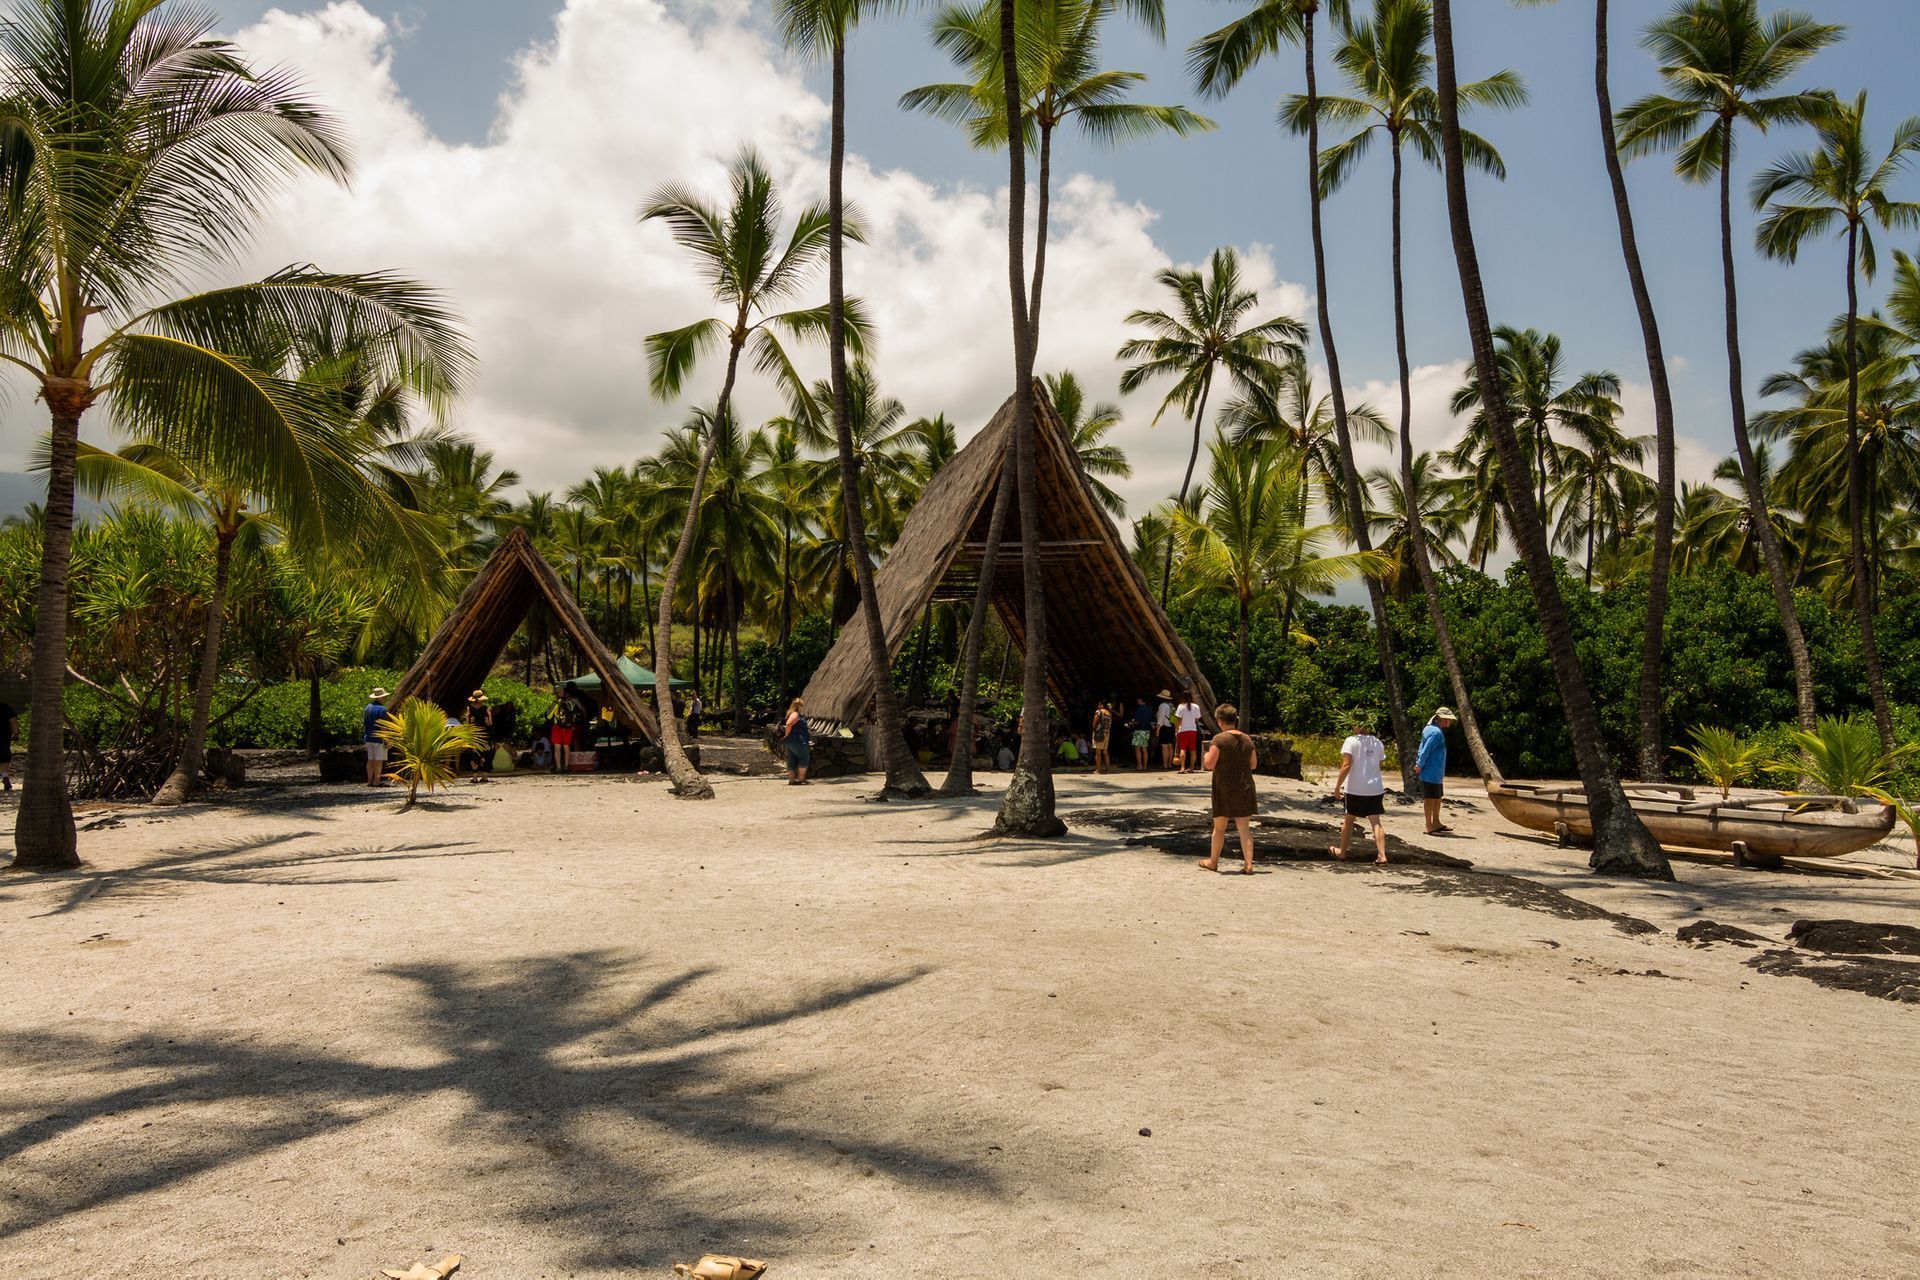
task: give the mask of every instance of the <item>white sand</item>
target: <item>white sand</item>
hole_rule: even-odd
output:
[[[1672,929],[1701,914],[1778,938],[1803,915],[1920,923],[1920,886],[1680,866],[1680,887],[1600,885],[1567,853],[1474,816],[1445,851],[1537,879],[1661,927],[1653,938],[1465,896],[1418,893],[1428,875],[1290,862],[1256,878],[1205,875],[1180,858],[1086,827],[1060,842],[973,842],[995,804],[874,806],[862,780],[813,786],[722,779],[713,804],[676,802],[657,781],[526,778],[475,786],[407,815],[355,787],[266,794],[83,835],[86,873],[0,880],[0,1274],[352,1277],[460,1251],[472,1279],[654,1275],[710,1249],[771,1259],[773,1280],[809,1277],[1782,1274],[1915,1275],[1920,1264],[1911,1204],[1920,1186],[1920,1009],[1746,967],[1751,951],[1679,945]],[[1203,804],[1203,781],[1064,780],[1062,812],[1104,804]],[[1311,787],[1265,783],[1262,798],[1308,816]],[[1417,838],[1417,811],[1397,809],[1394,829]]]

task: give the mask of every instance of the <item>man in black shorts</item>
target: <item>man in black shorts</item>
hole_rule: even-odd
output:
[[[1386,836],[1382,820],[1384,809],[1384,788],[1383,768],[1385,747],[1373,729],[1375,717],[1369,713],[1358,713],[1353,720],[1353,733],[1342,744],[1342,761],[1334,790],[1335,799],[1344,799],[1345,808],[1338,845],[1329,847],[1329,854],[1344,861],[1349,838],[1358,820],[1364,818],[1370,823],[1377,853],[1375,863],[1387,863]]]

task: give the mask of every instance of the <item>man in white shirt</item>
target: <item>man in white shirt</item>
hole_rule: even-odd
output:
[[[1199,770],[1199,732],[1202,713],[1198,705],[1194,703],[1191,692],[1183,689],[1181,702],[1173,712],[1176,729],[1176,744],[1180,774]]]
[[[1172,722],[1173,703],[1171,692],[1164,688],[1159,692],[1155,718],[1155,736],[1162,768],[1171,770],[1174,766],[1175,737]]]
[[[1342,761],[1333,793],[1336,799],[1343,799],[1345,808],[1338,845],[1328,847],[1333,858],[1344,860],[1350,836],[1359,819],[1364,818],[1369,821],[1377,853],[1375,864],[1384,864],[1388,861],[1382,815],[1384,811],[1384,789],[1383,766],[1386,748],[1373,729],[1374,715],[1358,712],[1353,719],[1353,734],[1342,743]]]

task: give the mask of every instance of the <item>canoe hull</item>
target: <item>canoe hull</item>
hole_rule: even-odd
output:
[[[1896,818],[1891,806],[1868,804],[1857,814],[1830,809],[1795,812],[1788,808],[1701,807],[1690,792],[1658,794],[1630,793],[1630,801],[1650,832],[1664,846],[1733,852],[1737,843],[1759,857],[1835,858],[1865,849],[1890,836]],[[1561,834],[1575,842],[1591,842],[1594,833],[1584,794],[1576,784],[1501,783],[1488,786],[1489,798],[1503,817],[1521,827],[1550,834]]]

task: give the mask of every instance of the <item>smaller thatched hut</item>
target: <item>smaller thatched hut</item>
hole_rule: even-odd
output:
[[[536,600],[544,602],[602,682],[604,703],[629,732],[657,742],[659,734],[653,709],[625,676],[614,654],[600,641],[563,582],[535,548],[523,530],[515,529],[476,575],[396,690],[394,705],[414,696],[450,709],[460,706],[488,675]]]

